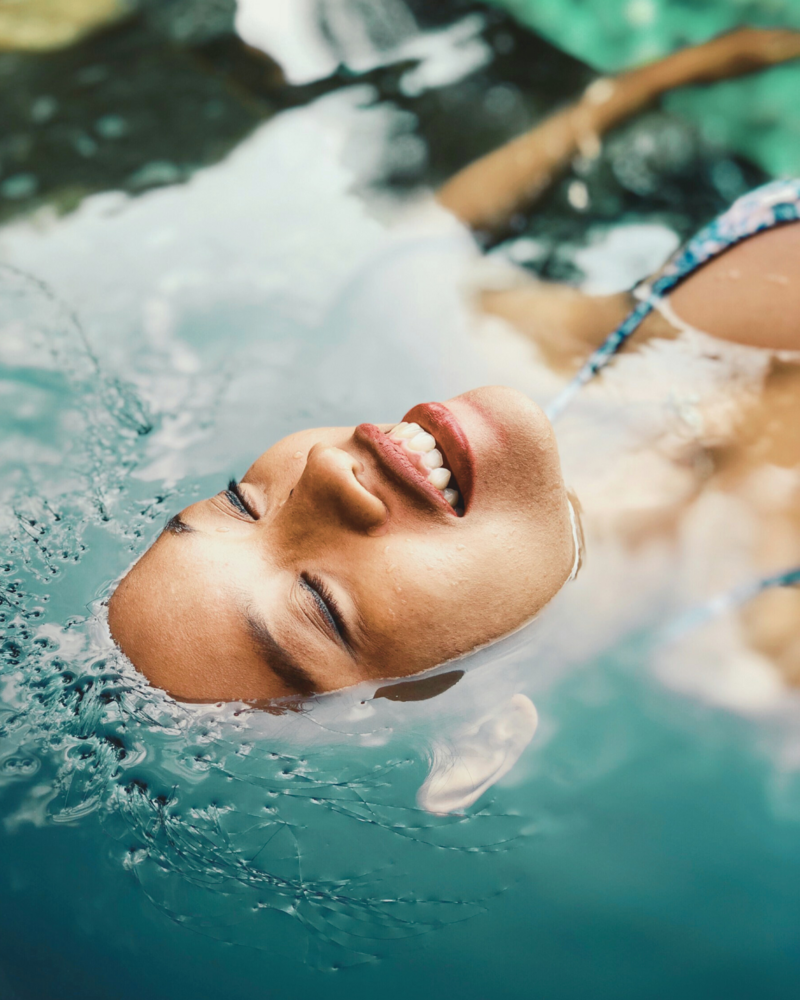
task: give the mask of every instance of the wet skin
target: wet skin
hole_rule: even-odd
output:
[[[568,505],[553,431],[540,409],[515,390],[493,387],[473,391],[445,403],[414,407],[406,417],[434,435],[465,499],[460,517],[387,438],[388,425],[306,430],[281,440],[255,461],[233,493],[226,491],[183,510],[121,582],[109,604],[110,631],[122,650],[153,684],[184,700],[264,700],[333,690],[365,680],[413,675],[496,639],[523,624],[551,599],[569,575],[574,555]]]

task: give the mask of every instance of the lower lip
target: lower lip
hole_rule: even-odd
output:
[[[475,456],[465,432],[451,411],[443,404],[435,402],[420,404],[412,408],[402,419],[406,422],[415,422],[434,437],[444,453],[447,467],[451,470],[462,496],[465,510],[468,510],[473,495],[475,480]]]
[[[369,448],[376,456],[384,469],[392,478],[422,495],[436,507],[453,516],[459,516],[445,498],[442,492],[432,485],[427,479],[410,461],[400,444],[392,441],[386,433],[373,424],[362,424],[355,428],[354,437]]]

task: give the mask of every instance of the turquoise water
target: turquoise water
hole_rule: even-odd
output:
[[[396,204],[398,151],[433,180],[439,164],[426,137],[443,105],[469,101],[472,86],[517,88],[507,128],[545,98],[500,56],[476,72],[430,87],[413,107],[402,106],[390,77],[344,82],[254,126],[230,151],[193,166],[184,182],[132,193],[115,180],[62,215],[32,202],[0,228],[0,457],[2,674],[0,696],[0,999],[210,997],[460,993],[464,997],[794,997],[800,964],[798,705],[791,694],[749,712],[705,678],[709,647],[658,651],[651,626],[682,603],[670,580],[654,582],[645,557],[622,569],[612,550],[592,557],[605,575],[602,606],[585,574],[535,629],[474,662],[457,685],[430,701],[398,703],[360,691],[320,700],[300,715],[271,716],[233,706],[179,707],[150,689],[119,659],[105,634],[101,600],[166,519],[193,497],[214,492],[274,439],[299,427],[395,419],[419,399],[444,398],[477,383],[524,376],[474,342],[460,285],[475,256],[467,240],[425,205]],[[627,158],[640,131],[625,134],[588,182],[594,204],[587,218],[571,209],[562,189],[497,254],[534,245],[542,273],[575,274],[612,219],[655,222],[677,238],[757,176],[758,169],[662,118],[650,118],[648,135],[684,137],[683,173],[650,160],[637,163],[654,187],[632,191],[613,157]],[[458,743],[520,691],[535,701],[541,725],[518,764],[463,814],[433,817],[416,804],[438,746]],[[542,48],[566,93],[587,71]],[[697,660],[696,685],[675,679]],[[553,385],[529,384],[544,398]]]
[[[683,45],[701,43],[716,35],[743,26],[797,28],[800,23],[800,4],[795,0],[737,0],[711,0],[699,5],[690,5],[672,0],[613,0],[604,4],[565,0],[493,0],[559,46],[604,72],[616,72],[668,54]],[[665,106],[695,124],[710,140],[742,153],[773,174],[796,174],[800,168],[800,120],[794,99],[800,80],[800,69],[795,65],[778,67],[754,79],[730,81],[712,89],[694,87],[667,97]]]
[[[246,925],[239,895],[231,891],[221,906],[196,889],[190,913],[177,922],[143,896],[141,884],[123,864],[131,842],[110,840],[95,815],[75,825],[24,827],[4,838],[2,872],[8,910],[15,915],[3,928],[3,967],[18,996],[85,995],[232,996],[257,988],[277,997],[320,990],[333,997],[367,989],[398,997],[415,988],[431,994],[455,989],[470,997],[575,996],[588,990],[600,997],[671,996],[793,996],[798,959],[795,937],[798,869],[796,795],[777,788],[773,763],[753,751],[753,728],[678,701],[638,680],[636,651],[592,665],[591,674],[564,683],[539,707],[560,730],[529,762],[525,779],[493,797],[490,813],[512,813],[525,830],[517,841],[499,852],[450,855],[388,833],[373,863],[413,897],[454,883],[459,893],[483,896],[478,914],[423,934],[378,943],[379,961],[335,973],[315,971],[308,963],[305,935],[295,920],[266,912],[259,924],[259,949],[223,944],[187,928],[203,913]],[[337,845],[332,858],[309,830],[309,860],[335,879],[362,867],[369,836],[326,819],[324,840]],[[170,812],[180,813],[187,797],[184,790]],[[218,781],[216,793],[227,798],[230,791]]]

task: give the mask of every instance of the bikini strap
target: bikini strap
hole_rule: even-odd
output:
[[[569,383],[552,401],[546,411],[551,421],[560,416],[582,387],[590,381],[611,361],[654,308],[658,302],[701,267],[725,251],[751,237],[782,224],[800,220],[800,178],[770,182],[741,197],[724,213],[698,232],[668,263],[650,287],[648,294],[592,354]]]
[[[724,613],[737,609],[765,591],[776,588],[793,587],[800,587],[800,566],[748,582],[730,591],[718,595],[706,603],[690,610],[672,621],[661,629],[660,636],[664,641],[675,641],[689,632]]]

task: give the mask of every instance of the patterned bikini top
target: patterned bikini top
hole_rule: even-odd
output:
[[[684,248],[676,253],[650,287],[647,295],[592,354],[573,378],[549,405],[546,412],[551,421],[556,420],[582,389],[602,371],[636,331],[647,316],[680,284],[701,267],[725,251],[751,237],[783,223],[800,221],[800,179],[773,181],[736,200],[727,211],[697,233]]]
[[[738,199],[727,211],[697,233],[667,264],[641,301],[584,364],[575,376],[550,404],[546,412],[551,421],[556,421],[585,385],[591,381],[607,366],[653,310],[665,306],[668,294],[701,267],[725,251],[751,237],[785,223],[800,221],[800,179],[777,180],[758,188]],[[693,610],[666,628],[664,638],[673,638],[726,610],[744,604],[763,591],[777,587],[800,586],[800,567],[793,568],[748,583]]]

